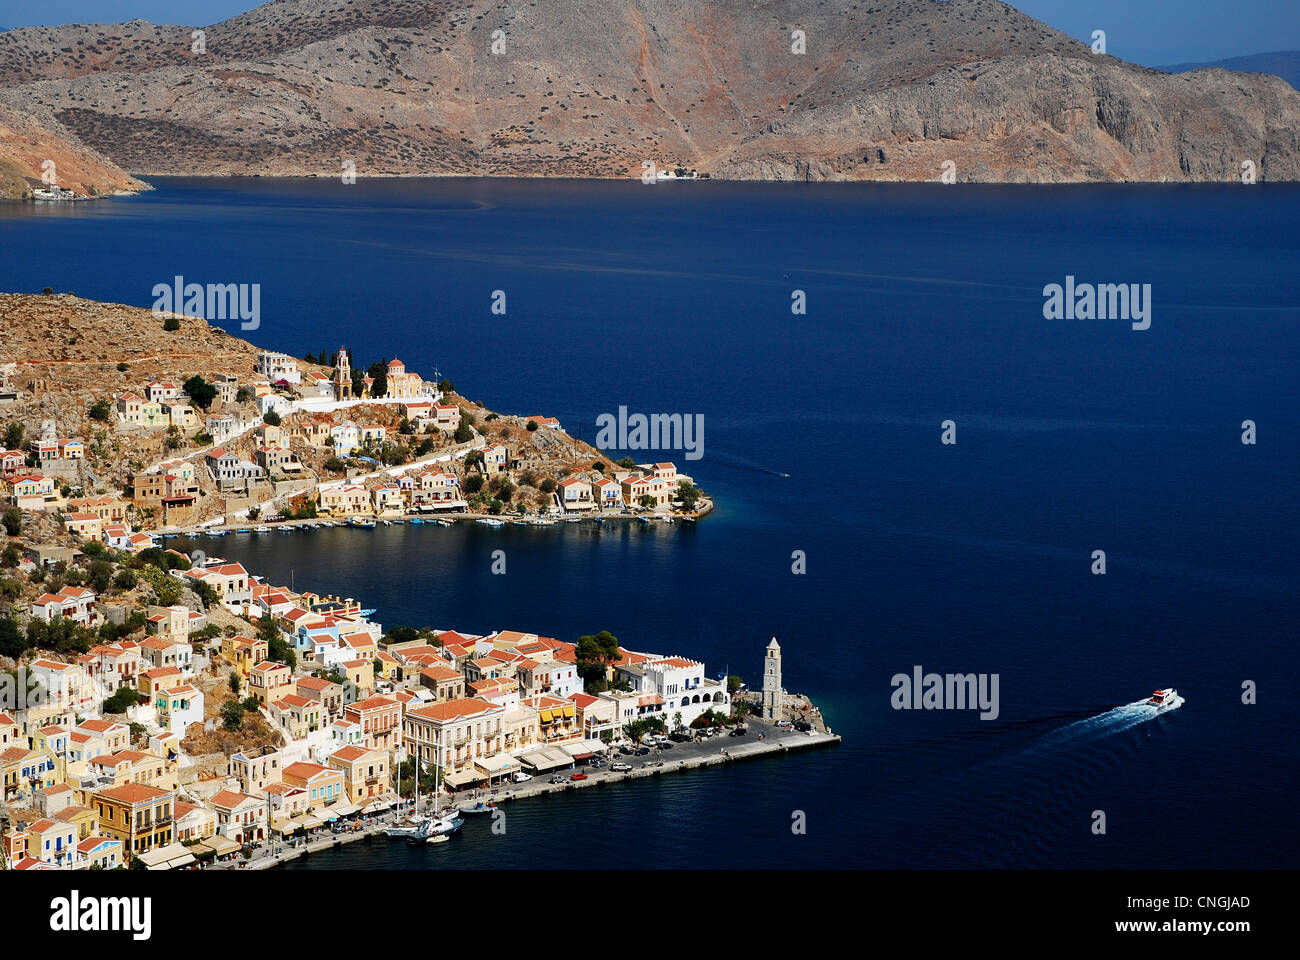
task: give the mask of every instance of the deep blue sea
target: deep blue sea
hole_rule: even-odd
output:
[[[166,180],[142,197],[84,204],[0,206],[0,290],[57,290],[148,307],[154,284],[172,281],[261,283],[261,329],[234,334],[298,355],[349,345],[362,362],[396,355],[426,375],[436,366],[464,395],[504,412],[551,415],[591,441],[597,415],[618,409],[704,415],[704,459],[665,452],[719,500],[719,510],[695,527],[385,528],[205,540],[275,581],[361,597],[385,625],[424,624],[479,633],[506,627],[569,639],[608,628],[629,648],[690,655],[759,683],[763,645],[775,635],[784,647],[786,686],[818,701],[845,742],[836,749],[510,805],[505,838],[471,822],[456,843],[421,849],[375,842],[312,858],[307,866],[1002,867],[1296,867],[1298,858],[1297,659],[1300,430],[1300,188],[1292,186],[1030,186],[548,182],[489,180],[334,181]],[[1070,275],[1080,282],[1152,284],[1152,326],[1137,332],[1124,320],[1044,320],[1042,287]],[[892,710],[890,678],[913,669],[998,674],[1002,713]],[[1187,704],[1150,722],[1073,724],[1173,684]],[[491,550],[507,550],[508,575],[490,574]],[[957,444],[940,444],[941,421],[956,421]],[[806,291],[807,314],[791,314],[792,290]],[[506,291],[507,314],[491,313],[492,291]],[[1106,551],[1107,574],[1090,573],[1095,549]],[[1257,444],[1240,442],[1245,419],[1257,423]],[[793,811],[807,814],[807,835],[791,833]],[[794,550],[806,552],[807,574],[791,573]],[[1257,704],[1242,704],[1244,682],[1257,685]],[[1106,834],[1093,834],[1094,811],[1105,811]]]

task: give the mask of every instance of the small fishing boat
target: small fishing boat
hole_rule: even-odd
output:
[[[496,809],[496,805],[492,803],[486,803],[479,801],[472,806],[463,806],[459,808],[459,814],[463,816],[470,815],[479,815],[491,813]]]
[[[425,842],[429,844],[445,843],[450,840],[450,834],[435,834],[435,835],[428,837]]]
[[[482,517],[477,519],[478,523],[494,527],[499,527],[504,526],[504,521],[489,517]]]
[[[426,522],[422,518],[416,517],[412,517],[409,522],[413,525],[422,525]]]

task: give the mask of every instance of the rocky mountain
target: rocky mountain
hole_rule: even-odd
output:
[[[144,175],[185,174],[338,175],[349,161],[360,175],[639,176],[647,163],[732,178],[935,180],[949,160],[958,180],[972,181],[1236,180],[1242,160],[1254,160],[1260,180],[1300,180],[1300,94],[1276,77],[1211,70],[1171,75],[1105,56],[995,0],[788,0],[736,3],[690,0],[277,0],[196,33],[194,28],[143,23],[19,29],[0,36],[0,101],[49,116],[121,166]]]
[[[1158,69],[1172,73],[1178,73],[1215,68],[1242,72],[1271,74],[1282,78],[1294,88],[1300,89],[1300,51],[1276,51],[1222,59],[1209,62],[1187,63],[1158,67]]]

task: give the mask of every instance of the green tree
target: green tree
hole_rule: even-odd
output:
[[[458,443],[468,442],[474,436],[472,427],[467,419],[462,418],[461,422],[453,434],[453,439]]]
[[[218,395],[218,389],[215,385],[207,383],[202,376],[196,374],[187,379],[184,384],[184,389],[195,405],[204,410],[208,410]]]
[[[4,438],[5,448],[13,450],[20,450],[25,447],[26,429],[22,422],[12,421],[8,424]]]
[[[21,511],[15,507],[8,507],[0,517],[0,523],[3,523],[6,533],[11,536],[16,536],[20,533],[23,523],[23,519]]]
[[[100,398],[93,403],[89,409],[88,416],[93,420],[101,422],[109,422],[112,412],[112,407],[106,399]]]
[[[221,714],[225,728],[230,731],[237,732],[242,730],[245,713],[244,705],[240,701],[231,699],[222,704]]]
[[[0,618],[0,655],[12,659],[18,659],[28,647],[27,639],[16,622],[8,617]]]
[[[89,581],[94,590],[98,593],[104,593],[110,585],[113,573],[113,565],[104,559],[94,559],[91,563],[89,569]]]
[[[260,618],[257,625],[257,636],[268,644],[268,658],[274,661],[284,663],[292,668],[296,667],[296,651],[276,625],[273,618],[268,613]]]
[[[275,426],[281,426],[281,417],[274,409],[270,409],[263,415],[263,422],[268,425]]]
[[[103,705],[103,712],[109,714],[124,714],[132,706],[136,705],[142,698],[135,690],[129,687],[123,686],[116,691],[111,697],[105,699]]]
[[[581,636],[575,644],[575,658],[577,669],[588,692],[601,692],[608,689],[608,668],[621,657],[617,638],[607,630],[602,630],[599,634]]]
[[[170,316],[165,319],[163,327],[164,331],[169,332],[174,332],[180,330],[180,319],[174,316]]]
[[[694,510],[695,507],[700,497],[700,490],[687,480],[682,480],[678,482],[677,491],[677,497],[681,500],[683,508],[687,510]]]

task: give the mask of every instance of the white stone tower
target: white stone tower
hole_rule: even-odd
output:
[[[782,698],[783,693],[782,684],[781,649],[774,636],[767,647],[765,652],[762,693],[764,719],[774,721],[781,718]]]

